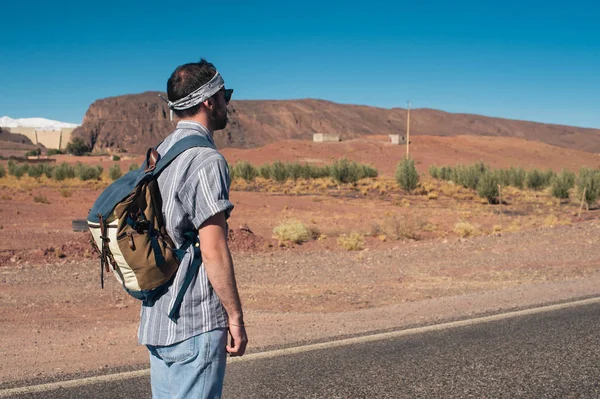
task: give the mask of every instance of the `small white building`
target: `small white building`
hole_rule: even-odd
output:
[[[405,136],[397,135],[389,135],[392,144],[398,145],[402,144],[406,144],[406,138]]]
[[[340,136],[336,134],[330,134],[316,133],[314,134],[313,135],[313,141],[316,142],[337,142],[341,141]]]

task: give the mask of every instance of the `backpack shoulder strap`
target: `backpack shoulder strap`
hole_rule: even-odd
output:
[[[191,148],[196,147],[210,147],[212,146],[210,142],[206,137],[197,135],[192,135],[184,138],[175,143],[167,152],[164,156],[159,159],[154,170],[152,171],[152,175],[158,175],[166,167],[178,156],[185,151]]]

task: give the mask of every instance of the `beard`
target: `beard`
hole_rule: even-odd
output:
[[[227,107],[219,108],[221,107],[217,107],[212,110],[211,116],[212,124],[215,131],[224,129],[227,125],[228,120],[227,113]]]

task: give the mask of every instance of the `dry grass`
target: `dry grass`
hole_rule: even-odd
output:
[[[364,236],[358,233],[354,232],[349,235],[344,234],[337,238],[337,242],[340,246],[350,251],[356,251],[364,249]]]
[[[396,240],[405,239],[410,239],[419,240],[419,233],[425,225],[423,220],[413,215],[400,215],[396,213],[386,213],[385,218],[382,220],[373,224],[371,232],[371,236],[384,236],[388,238]]]
[[[33,197],[34,202],[39,203],[46,204],[50,204],[50,202],[46,196],[40,194]]]
[[[478,228],[474,225],[466,221],[459,221],[455,226],[453,231],[463,238],[466,238],[475,236],[479,234],[479,232]]]
[[[548,215],[544,220],[543,222],[544,226],[552,227],[558,224],[559,223],[559,219],[554,215]]]
[[[438,190],[438,186],[435,181],[426,180],[421,183],[421,188],[427,192],[428,193]]]
[[[562,221],[560,218],[553,214],[551,214],[546,217],[543,221],[543,225],[547,227],[553,227],[559,225],[570,225],[571,221],[566,219],[562,219]]]
[[[505,231],[508,232],[514,232],[522,230],[522,225],[520,219],[515,219],[506,227]]]
[[[432,191],[427,194],[427,199],[430,200],[436,200],[438,199],[438,195],[437,193]]]
[[[273,229],[273,238],[277,239],[280,246],[289,245],[287,244],[294,243],[299,244],[303,242],[309,241],[312,237],[311,232],[304,224],[299,221],[295,220],[289,220],[277,226]]]
[[[13,176],[6,176],[0,179],[0,188],[13,188],[19,190],[31,191],[40,187],[45,187],[61,189],[62,188],[79,188],[104,189],[112,182],[107,175],[102,175],[100,180],[91,180],[83,181],[77,178],[66,179],[62,181],[57,181],[43,176],[35,178],[26,175],[18,179]]]
[[[443,195],[449,197],[453,197],[459,193],[461,192],[460,186],[457,185],[451,182],[442,182],[440,185],[439,190]]]
[[[429,232],[434,232],[438,230],[438,226],[434,224],[430,223],[426,223],[424,227],[423,228],[424,231]]]

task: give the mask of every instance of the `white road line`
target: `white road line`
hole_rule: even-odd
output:
[[[265,359],[324,349],[339,347],[400,337],[435,331],[439,331],[448,329],[485,323],[564,309],[581,306],[600,303],[600,297],[588,299],[512,312],[477,318],[409,329],[333,341],[251,354],[236,358],[229,358],[227,363],[234,363]],[[15,388],[0,390],[0,398],[21,394],[45,392],[60,389],[67,389],[86,385],[110,382],[148,376],[150,369],[141,370],[108,375],[98,376],[66,381]]]

